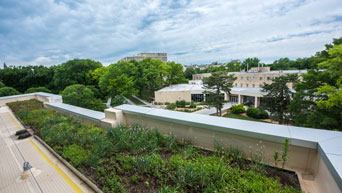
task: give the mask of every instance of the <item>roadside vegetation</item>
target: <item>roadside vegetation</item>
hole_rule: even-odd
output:
[[[245,120],[263,122],[268,122],[263,119],[268,119],[269,117],[268,113],[264,110],[260,108],[249,107],[246,111],[242,103],[237,105],[233,105],[230,109],[223,117],[238,119]]]
[[[156,130],[145,129],[138,126],[126,127],[119,127],[103,130],[97,127],[85,124],[44,108],[41,102],[34,100],[11,103],[7,104],[19,118],[58,153],[80,171],[89,178],[100,188],[105,192],[300,192],[297,188],[298,182],[294,183],[292,179],[285,175],[281,171],[262,164],[257,160],[246,160],[241,152],[235,149],[225,148],[216,143],[216,151],[203,150],[183,141],[178,141],[172,136],[164,136]]]

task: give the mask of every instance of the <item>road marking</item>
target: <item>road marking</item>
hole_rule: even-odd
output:
[[[19,131],[20,129],[21,131],[21,128],[17,121],[16,121],[12,115],[8,112],[7,112],[9,116],[16,125]]]
[[[31,139],[30,142],[33,146],[45,160],[48,164],[52,166],[60,175],[69,185],[76,193],[83,193],[83,192],[65,173],[58,165],[54,164],[40,148],[39,148]]]

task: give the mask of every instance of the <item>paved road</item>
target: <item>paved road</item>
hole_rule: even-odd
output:
[[[216,113],[216,108],[212,107],[213,108],[198,110],[200,111],[192,112],[196,114],[211,115]],[[225,104],[224,105],[222,111],[223,111],[230,108],[232,105],[232,103],[227,103]]]
[[[17,140],[14,135],[17,130],[23,129],[23,128],[6,106],[0,108],[0,193],[37,193],[41,192],[52,193],[92,192],[83,182],[54,157],[48,150],[32,137],[22,140]],[[24,159],[29,162],[33,168],[31,169],[32,175],[29,171],[23,172]],[[34,175],[37,181],[33,178]]]

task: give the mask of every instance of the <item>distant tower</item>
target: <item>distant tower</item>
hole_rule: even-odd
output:
[[[6,63],[4,63],[4,69],[8,68],[7,67]]]

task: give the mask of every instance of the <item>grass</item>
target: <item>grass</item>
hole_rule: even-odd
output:
[[[90,125],[85,124],[44,108],[35,101],[16,102],[9,105],[17,116],[28,126],[34,128],[36,133],[59,154],[85,175],[106,193],[111,192],[300,192],[294,187],[282,184],[278,178],[270,178],[263,170],[255,169],[254,163],[243,158],[241,152],[231,149],[226,149],[219,145],[215,152],[204,150],[187,143],[178,141],[172,136],[164,136],[157,130],[146,129],[138,126],[113,128],[106,130]]]
[[[137,99],[132,96],[131,96],[127,97],[127,98],[137,105],[145,105],[145,104],[141,102],[141,101]]]
[[[223,117],[230,118],[245,120],[254,121],[260,122],[264,122],[268,123],[267,122],[262,120],[256,119],[249,117],[238,114],[230,113],[225,114]]]

